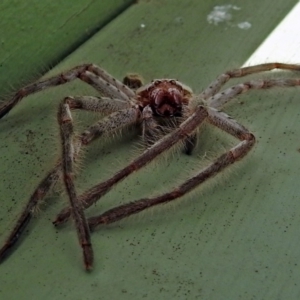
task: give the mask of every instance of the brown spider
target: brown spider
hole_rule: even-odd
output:
[[[2,262],[19,238],[33,215],[35,208],[59,179],[61,175],[70,201],[70,206],[63,209],[53,223],[57,225],[65,223],[72,214],[83,253],[85,268],[91,270],[93,263],[93,253],[90,237],[90,231],[100,224],[106,224],[114,222],[153,206],[171,201],[184,195],[228,166],[239,160],[247,154],[255,143],[255,136],[243,126],[223,112],[219,111],[226,103],[240,94],[253,89],[264,89],[276,87],[291,87],[300,85],[300,78],[252,80],[232,86],[221,91],[222,86],[230,79],[270,70],[277,69],[296,71],[300,71],[300,65],[277,63],[268,63],[238,69],[226,72],[218,77],[203,92],[198,95],[193,94],[191,89],[174,79],[164,79],[154,80],[150,84],[143,86],[139,77],[132,75],[127,76],[122,83],[111,76],[98,66],[91,64],[81,65],[53,77],[33,83],[19,90],[12,99],[0,107],[0,118],[6,115],[22,98],[46,88],[60,85],[78,78],[95,88],[100,93],[99,97],[86,96],[74,97],[67,97],[60,103],[58,111],[58,121],[60,129],[62,148],[62,158],[38,185],[0,251],[0,262]],[[137,200],[111,209],[98,216],[86,219],[83,211],[97,201],[116,184],[129,175],[146,165],[156,157],[181,141],[184,145],[187,153],[191,154],[196,142],[196,131],[204,122],[208,122],[238,139],[239,143],[234,147],[225,152],[209,165],[169,192],[155,197]],[[80,151],[82,146],[88,145],[94,140],[104,134],[111,134],[131,124],[140,124],[142,128],[142,136],[147,146],[145,151],[125,167],[117,172],[109,179],[94,186],[81,195],[77,195],[73,179],[73,164]],[[95,124],[89,127],[80,136],[74,136],[71,112],[74,108],[92,111],[98,111],[107,115]],[[167,132],[163,129],[169,126],[166,120],[174,120],[172,129]]]

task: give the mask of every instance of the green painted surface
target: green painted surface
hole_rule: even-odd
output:
[[[47,203],[32,223],[15,252],[0,267],[0,296],[6,299],[26,298],[37,299],[234,299],[299,299],[299,245],[300,211],[298,175],[300,160],[299,147],[299,89],[288,90],[260,91],[245,95],[224,110],[257,134],[258,143],[245,160],[204,187],[181,201],[146,212],[117,224],[99,228],[92,236],[95,253],[95,268],[91,274],[84,273],[75,232],[71,223],[59,230],[53,229],[51,221],[67,201],[65,196],[57,193],[47,199]],[[56,73],[83,62],[95,62],[120,79],[128,72],[139,72],[146,80],[162,77],[174,77],[190,85],[197,93],[224,70],[241,65],[296,2],[287,1],[270,5],[270,1],[234,1],[242,9],[234,12],[232,22],[215,26],[207,23],[206,17],[219,2],[169,1],[143,1],[134,5],[100,31],[51,72]],[[93,90],[77,82],[29,97],[0,122],[1,183],[0,224],[0,236],[2,242],[33,189],[59,156],[59,142],[55,117],[58,102],[66,95],[93,94]],[[198,148],[191,158],[180,153],[161,160],[129,178],[108,194],[94,207],[88,211],[88,215],[93,215],[120,203],[163,192],[178,183],[235,142],[208,126],[202,133]],[[76,182],[78,190],[82,191],[110,175],[138,153],[136,146],[139,140],[135,131],[122,138],[96,142],[87,152]],[[98,118],[85,113],[75,113],[79,130]],[[244,21],[252,22],[251,30],[240,30],[235,24]]]
[[[90,37],[113,18],[132,3],[132,0],[105,0],[97,1],[93,0],[83,1],[78,0],[72,1],[28,0],[30,1],[14,0],[3,0],[0,4],[0,84],[2,93],[10,91],[12,88],[19,88],[35,79],[39,78],[41,74],[48,70]]]

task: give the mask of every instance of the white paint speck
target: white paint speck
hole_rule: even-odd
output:
[[[241,10],[241,8],[237,6],[229,4],[225,4],[227,5],[215,6],[213,9],[207,16],[207,20],[209,24],[218,25],[221,23],[225,23],[231,27],[238,27],[239,29],[246,30],[251,28],[252,24],[246,21],[237,23],[232,21],[233,17],[233,14],[237,11]]]
[[[240,8],[239,7],[228,4],[229,5],[215,6],[213,9],[208,15],[207,18],[208,23],[212,24],[217,25],[220,23],[230,21],[232,18],[231,10],[240,10]]]
[[[237,24],[237,28],[238,27],[241,29],[247,30],[251,28],[252,24],[251,26],[251,23],[247,22],[241,22]]]

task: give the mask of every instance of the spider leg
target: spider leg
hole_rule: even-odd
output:
[[[61,176],[62,162],[58,161],[54,168],[47,174],[39,184],[29,199],[27,204],[23,210],[14,227],[0,250],[0,263],[5,259],[19,239],[33,216],[37,206],[50,190],[57,182]],[[135,123],[139,117],[139,111],[135,108],[125,108],[128,103],[122,102],[125,105],[123,110],[118,111],[114,114],[107,116],[100,121],[86,129],[77,139],[74,156],[74,160],[78,156],[82,144],[87,145],[97,138],[105,134],[109,134],[124,127],[131,123]],[[113,104],[109,105],[106,98],[86,97],[67,97],[64,101],[68,103],[71,108],[92,110],[101,112],[101,108],[108,111],[113,110],[113,108],[120,109],[120,100],[116,105],[114,99],[109,99]],[[87,103],[90,99],[93,103],[91,104]],[[104,103],[101,103],[104,98]]]
[[[300,71],[300,65],[293,64],[275,63],[266,63],[248,67],[245,67],[228,71],[224,73],[217,77],[215,81],[211,82],[209,86],[199,95],[199,98],[205,100],[209,98],[218,93],[224,84],[228,82],[232,78],[237,78],[246,76],[251,74],[268,71],[276,69],[295,71]]]
[[[107,96],[120,99],[127,101],[131,97],[135,95],[131,89],[121,82],[115,79],[101,68],[93,64],[84,64],[75,67],[67,71],[55,76],[35,82],[24,87],[15,93],[11,99],[7,102],[3,103],[0,107],[0,119],[4,116],[17,104],[25,97],[31,94],[38,92],[47,88],[61,85],[72,81],[78,78],[96,88],[103,96]]]
[[[87,96],[80,96],[78,97],[68,97],[69,99],[68,103],[71,110],[72,109],[80,109],[94,112],[98,112],[102,114],[108,114],[117,111],[125,109],[131,107],[131,103],[123,101],[116,98],[103,97]]]
[[[82,248],[83,252],[84,261],[86,270],[92,269],[93,261],[93,251],[90,236],[89,228],[86,220],[81,202],[77,200],[77,195],[73,178],[74,176],[73,166],[74,156],[73,133],[73,129],[72,118],[69,106],[65,100],[59,105],[58,118],[58,122],[60,126],[60,132],[62,144],[62,161],[63,179],[70,203],[72,210],[72,216],[75,222],[75,226],[77,231],[79,241]]]
[[[60,130],[62,145],[62,159],[63,179],[69,198],[71,210],[71,214],[74,219],[79,241],[83,251],[84,262],[86,270],[91,270],[93,263],[93,251],[90,236],[89,226],[88,225],[85,217],[83,203],[78,199],[75,187],[73,175],[73,165],[75,152],[73,140],[73,125],[71,113],[67,98],[59,105],[58,119]],[[134,116],[134,120],[136,120],[138,114],[136,108],[130,108],[122,111],[118,111],[105,118],[111,129],[118,124],[125,121],[128,125],[128,116]],[[99,135],[99,126],[103,125],[103,122],[99,121],[96,125],[90,127],[90,130],[85,131],[84,136],[81,141],[84,145],[89,143]]]
[[[106,83],[108,83],[113,86],[116,87],[117,90],[124,94],[129,98],[133,97],[136,95],[135,94],[130,87],[131,86],[127,86],[127,84],[120,81],[116,79],[100,67],[94,64],[91,64],[89,70],[91,72],[98,76],[98,77],[103,79]]]
[[[129,101],[130,97],[134,97],[135,93],[126,86],[123,83],[123,89],[119,89],[118,85],[116,86],[102,78],[95,74],[89,70],[82,72],[78,78],[86,83],[90,85],[98,91],[101,95],[106,96],[113,98],[117,98],[121,100],[128,101]],[[118,82],[115,78],[114,84]],[[123,92],[123,90],[125,91],[127,92]]]
[[[208,107],[208,114],[207,118],[208,122],[216,126],[239,139],[241,141],[237,145],[221,155],[212,163],[208,166],[204,168],[197,174],[187,180],[178,187],[164,194],[151,198],[145,198],[110,209],[99,216],[93,217],[88,219],[88,223],[91,231],[100,224],[109,224],[127,217],[142,211],[153,206],[169,202],[183,196],[200,185],[202,183],[211,178],[227,167],[243,158],[251,149],[255,143],[255,139],[254,135],[241,125],[235,121],[228,118],[228,116]]]
[[[282,78],[278,79],[253,80],[232,86],[213,96],[208,99],[207,102],[208,106],[216,108],[220,108],[224,105],[229,101],[234,98],[238,95],[249,91],[255,89],[267,89],[277,87],[291,87],[300,86],[300,78]]]
[[[131,174],[149,163],[161,153],[169,149],[180,141],[185,139],[192,134],[198,128],[208,115],[206,108],[203,106],[198,106],[192,115],[179,125],[179,127],[170,133],[164,136],[150,147],[143,152],[140,156],[135,159],[125,167],[120,170],[107,180],[91,188],[77,198],[83,203],[84,208],[87,208],[96,202],[116,184]],[[71,213],[71,208],[66,206],[58,215],[53,223],[56,226],[67,221]]]
[[[29,223],[39,202],[43,199],[50,189],[52,187],[53,187],[60,177],[61,164],[59,163],[45,176],[33,193],[18,219],[14,227],[0,250],[0,263],[5,259],[19,239]]]

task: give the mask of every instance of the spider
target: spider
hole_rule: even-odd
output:
[[[279,63],[267,63],[258,65],[231,70],[219,75],[201,94],[194,94],[189,87],[174,79],[157,79],[144,86],[139,76],[129,75],[121,82],[110,75],[97,65],[91,64],[80,65],[53,77],[35,82],[17,91],[11,100],[3,104],[0,108],[0,118],[4,117],[22,98],[50,87],[54,87],[78,79],[90,85],[100,93],[99,97],[86,96],[68,97],[64,98],[59,105],[57,117],[60,130],[62,149],[61,158],[52,169],[42,180],[32,194],[11,232],[0,250],[0,263],[8,255],[31,219],[35,208],[55,184],[62,179],[68,195],[70,206],[63,209],[52,223],[57,226],[67,221],[71,215],[74,220],[80,244],[82,248],[84,265],[86,270],[91,270],[93,265],[93,251],[89,232],[93,230],[99,225],[112,223],[156,205],[166,203],[181,197],[221,171],[244,157],[251,149],[255,143],[255,136],[246,128],[220,110],[225,104],[242,93],[255,89],[266,89],[276,87],[291,87],[300,85],[300,78],[294,78],[251,80],[220,90],[232,78],[237,78],[261,72],[277,69],[292,71],[300,71],[300,65]],[[86,219],[84,210],[97,201],[115,185],[123,179],[141,168],[172,147],[181,142],[184,146],[187,154],[191,154],[195,146],[197,138],[196,131],[205,121],[236,138],[239,142],[197,173],[175,188],[165,193],[154,197],[141,199],[115,207],[97,216]],[[78,196],[74,183],[74,176],[73,165],[82,148],[103,135],[109,135],[132,124],[138,124],[142,130],[142,138],[147,146],[144,152],[107,180],[96,185]],[[101,112],[106,116],[77,136],[73,132],[73,124],[71,111],[76,109]]]

